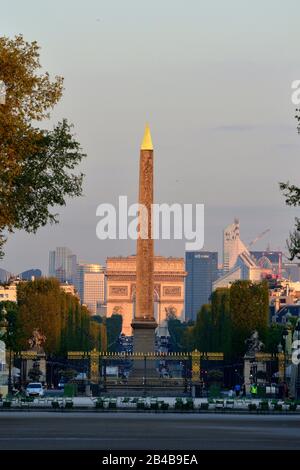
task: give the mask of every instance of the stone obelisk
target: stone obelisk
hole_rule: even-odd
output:
[[[136,270],[136,294],[135,315],[132,323],[133,333],[133,344],[134,352],[142,352],[146,353],[155,351],[155,330],[157,326],[154,316],[154,308],[153,297],[154,289],[153,282],[154,260],[154,241],[152,237],[152,218],[153,190],[153,146],[149,127],[147,124],[145,131],[140,151],[139,186],[139,233],[137,241]]]

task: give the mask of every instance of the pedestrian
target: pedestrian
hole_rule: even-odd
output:
[[[241,389],[241,385],[240,384],[236,384],[234,388],[236,395],[236,397],[239,397]]]
[[[242,387],[242,396],[243,398],[246,397],[246,387],[245,382]]]
[[[250,391],[252,398],[256,398],[257,396],[257,391],[258,393],[257,386],[255,383],[253,383],[250,388]]]

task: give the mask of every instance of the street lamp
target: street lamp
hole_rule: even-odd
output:
[[[10,341],[10,337],[11,333],[9,320],[7,318],[7,311],[4,306],[1,311],[2,316],[2,320],[0,324],[1,328],[2,328],[7,331],[6,332],[6,343],[8,347],[9,355],[9,364],[8,385],[8,391],[10,395],[12,392],[12,369],[11,365],[12,355],[12,351]]]

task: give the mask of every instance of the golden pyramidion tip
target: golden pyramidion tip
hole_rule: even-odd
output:
[[[153,150],[153,147],[151,135],[149,125],[147,124],[145,128],[145,130],[143,140],[141,146],[141,150]]]

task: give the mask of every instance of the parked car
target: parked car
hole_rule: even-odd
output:
[[[26,396],[29,397],[43,397],[44,395],[44,389],[42,383],[38,382],[32,382],[34,383],[29,383],[26,389]]]

